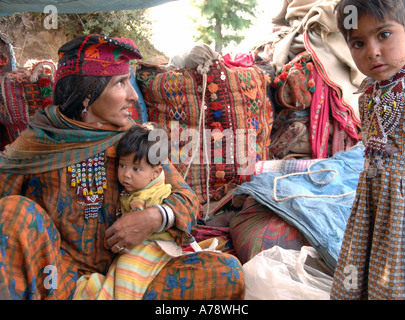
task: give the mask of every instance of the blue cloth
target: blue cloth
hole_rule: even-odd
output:
[[[355,197],[355,193],[359,179],[360,174],[364,169],[364,145],[360,143],[348,151],[339,153],[332,157],[315,163],[308,169],[312,172],[319,170],[328,170],[327,172],[313,173],[312,178],[318,182],[325,182],[331,179],[335,174],[332,170],[336,170],[337,174],[335,178],[324,186],[311,181],[308,174],[303,174],[288,176],[281,173],[263,173],[253,177],[251,181],[244,183],[235,190],[234,194],[244,194],[252,196],[255,200],[268,207],[288,223],[298,228],[329,266],[334,269],[336,265],[346,226]],[[276,193],[273,197],[273,184],[276,179]],[[341,197],[318,197],[326,195],[337,196],[352,193]],[[281,200],[288,197],[293,197],[285,201],[276,201],[276,199]]]
[[[146,105],[143,98],[143,95],[138,85],[135,77],[132,71],[130,71],[131,76],[130,77],[130,82],[133,87],[138,95],[138,102],[140,106],[141,109],[142,123],[144,123],[148,122],[147,106]]]

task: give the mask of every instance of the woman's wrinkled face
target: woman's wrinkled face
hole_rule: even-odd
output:
[[[119,127],[123,127],[129,124],[130,110],[134,103],[138,100],[138,96],[136,92],[129,81],[130,77],[130,72],[127,75],[113,76],[108,84],[102,93],[92,104],[87,106],[87,115],[82,118],[82,121],[89,123],[95,123],[112,124]],[[86,107],[86,99],[82,104]]]

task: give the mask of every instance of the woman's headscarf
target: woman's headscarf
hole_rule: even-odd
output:
[[[10,171],[16,173],[33,173],[44,172],[65,167],[85,160],[89,157],[105,150],[111,146],[121,138],[126,128],[120,128],[107,124],[100,127],[73,120],[63,115],[58,106],[49,106],[42,110],[38,110],[31,120],[26,130],[11,144],[7,146],[4,152],[0,152],[0,171]],[[85,35],[76,38],[62,46],[59,50],[59,60],[55,80],[55,87],[62,78],[74,75],[105,76],[114,76],[128,74],[130,70],[129,61],[133,59],[140,59],[141,55],[136,45],[129,39],[106,38],[100,35]]]

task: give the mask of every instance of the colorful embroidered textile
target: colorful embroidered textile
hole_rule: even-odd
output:
[[[0,150],[3,151],[6,145],[14,141],[23,130],[27,127],[29,118],[35,114],[38,109],[52,104],[52,88],[55,69],[54,63],[50,61],[43,61],[31,67],[20,68],[1,77],[0,84],[0,125],[5,129],[2,129],[3,133],[0,138]]]
[[[59,58],[55,81],[55,84],[64,77],[70,75],[110,76],[122,75],[130,72],[129,61],[135,59],[141,59],[142,57],[137,47],[132,40],[124,38],[110,38],[99,35],[91,34],[77,37],[63,45],[58,52]]]
[[[312,55],[305,50],[289,62],[279,71],[273,82],[273,86],[277,88],[276,95],[280,104],[284,107],[278,114],[274,124],[270,153],[278,159],[284,158],[296,142],[302,137],[309,137],[310,156],[315,159],[322,159],[332,156],[338,152],[348,150],[359,141],[359,128],[351,110],[344,105],[338,93],[337,89],[324,79],[325,75],[320,72],[321,68],[313,62]],[[289,118],[288,110],[295,109],[310,109],[309,123],[302,124],[302,118],[289,126],[283,122],[280,130],[279,120],[292,122]],[[279,131],[284,140],[277,141],[277,131]]]
[[[386,140],[386,147],[390,147],[393,152],[389,152],[381,158],[384,164],[379,167],[373,161],[380,160],[381,154],[366,153],[365,169],[360,176],[356,196],[344,236],[337,266],[335,271],[331,294],[332,299],[405,299],[405,257],[404,234],[405,219],[404,212],[404,146],[405,133],[404,129],[405,109],[403,100],[385,99],[384,94],[389,85],[403,85],[395,81],[399,78],[401,83],[404,78],[404,70],[400,70],[395,76],[385,81],[373,83],[359,99],[359,103],[363,128],[363,139],[369,148],[368,141],[377,141],[384,136],[381,130],[385,130]],[[396,107],[400,109],[397,126],[390,118],[395,113],[394,100],[398,103]],[[374,109],[376,101],[370,100],[379,97],[383,105]],[[368,169],[371,160],[376,169],[370,176]],[[376,117],[380,117],[380,127],[376,126],[372,129]],[[376,96],[374,93],[374,88],[382,89]],[[403,94],[402,88],[398,92],[400,98]],[[384,144],[383,138],[379,142]]]
[[[384,158],[391,155],[396,151],[395,148],[388,144],[388,135],[395,131],[400,122],[402,107],[405,103],[405,67],[390,79],[376,82],[371,86],[366,89],[360,100],[362,104],[362,118],[363,122],[362,131],[362,136],[366,149],[367,170],[370,177],[375,176],[376,172],[384,166]],[[360,90],[364,89],[361,86]]]
[[[276,76],[273,82],[273,86],[277,87],[277,96],[281,105],[288,108],[299,109],[303,109],[307,108],[311,105],[312,95],[315,89],[315,84],[312,78],[312,71],[314,67],[311,56],[308,52],[302,52],[294,58],[288,63],[283,66]]]
[[[257,160],[266,160],[273,120],[273,107],[265,92],[271,78],[257,67],[228,69],[222,62],[215,60],[209,66],[205,66],[205,76],[199,73],[199,68],[164,71],[156,66],[140,63],[137,76],[149,113],[149,121],[153,121],[165,127],[169,133],[171,144],[170,160],[183,175],[187,174],[185,180],[196,193],[201,203],[206,203],[209,197],[217,201],[224,195],[225,185],[247,180],[253,174],[254,164]],[[205,95],[205,101],[201,101]]]

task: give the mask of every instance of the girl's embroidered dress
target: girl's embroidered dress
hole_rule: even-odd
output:
[[[404,126],[405,112],[404,108],[405,104],[404,90],[405,86],[405,70],[404,68],[388,80],[372,82],[369,78],[364,81],[360,89],[363,94],[359,100],[359,104],[362,120],[362,139],[366,148],[365,161],[365,170],[360,176],[356,196],[343,241],[337,266],[335,272],[331,295],[335,299],[405,299],[405,262],[404,224],[405,212],[404,208],[405,138],[405,130]]]

